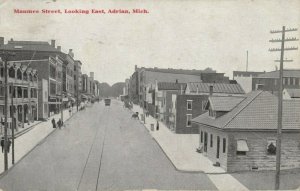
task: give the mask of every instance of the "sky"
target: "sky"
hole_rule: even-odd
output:
[[[76,60],[82,60],[84,73],[95,72],[95,78],[100,82],[106,82],[111,85],[117,82],[123,82],[132,75],[135,66],[167,68],[198,69],[212,68],[232,78],[232,71],[237,70],[246,71],[246,51],[249,51],[248,64],[248,71],[273,71],[278,64],[273,61],[280,58],[280,52],[268,52],[269,48],[280,47],[280,43],[270,43],[269,40],[273,38],[281,38],[280,34],[271,34],[270,30],[279,30],[283,26],[300,29],[300,0],[258,0],[209,0],[121,0],[0,0],[0,36],[4,37],[6,42],[10,39],[18,40],[47,41],[56,40],[56,45],[62,46],[62,50],[67,53],[69,49],[73,49]],[[37,10],[48,9],[72,10],[77,9],[87,10],[94,9],[126,9],[131,10],[136,8],[148,10],[148,14],[33,14],[15,14],[13,9],[33,9]],[[300,68],[300,51],[287,51],[284,58],[293,59],[293,63],[285,63],[284,68]],[[300,31],[286,33],[288,37],[300,37]],[[295,42],[286,42],[287,46],[299,47],[299,41]]]

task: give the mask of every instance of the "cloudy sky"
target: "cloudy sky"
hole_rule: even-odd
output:
[[[123,81],[133,73],[135,65],[147,67],[177,68],[190,69],[202,69],[210,67],[231,77],[233,70],[246,70],[246,51],[249,51],[249,71],[267,71],[274,70],[276,63],[272,60],[280,58],[279,52],[271,53],[267,50],[271,47],[279,47],[279,44],[269,43],[269,39],[281,36],[269,34],[271,29],[281,29],[283,25],[300,29],[300,0],[276,0],[272,1],[266,0],[255,1],[239,0],[201,0],[197,1],[191,0],[180,1],[174,0],[146,0],[142,1],[136,0],[0,0],[0,35],[5,37],[5,41],[11,38],[15,40],[32,40],[45,41],[56,40],[56,45],[60,45],[65,53],[70,49],[74,49],[75,57],[83,62],[83,70],[86,74],[94,70],[96,78],[101,82],[112,84],[119,81]],[[148,10],[150,14],[18,14],[14,14],[14,9],[62,9],[83,9],[94,9],[128,9],[139,8]],[[294,63],[286,63],[284,68],[300,68],[300,50],[287,52],[285,57],[294,59]],[[300,31],[289,33],[286,35],[300,38]],[[299,46],[299,42],[288,42],[288,46]]]

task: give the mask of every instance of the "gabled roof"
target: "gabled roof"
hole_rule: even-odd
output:
[[[198,92],[199,93],[209,93],[209,86],[213,86],[213,93],[217,93],[236,94],[243,94],[245,93],[241,86],[238,84],[217,83],[207,83],[195,82],[191,82],[187,84],[189,86],[189,90],[194,93]]]
[[[285,69],[283,72],[283,77],[300,77],[300,70],[298,69]],[[279,70],[277,70],[275,71],[267,72],[263,74],[258,75],[257,78],[279,78]]]
[[[183,89],[183,91],[186,87],[186,83],[180,83],[164,82],[158,82],[158,90],[179,90]]]
[[[8,43],[0,46],[0,49],[5,50],[9,50],[16,51],[21,50],[32,51],[36,51],[53,52],[60,52],[59,50],[52,46],[47,42],[41,41],[8,41]]]
[[[278,98],[272,94],[268,92],[260,91],[254,91],[247,94],[245,99],[236,105],[232,110],[225,114],[217,118],[213,118],[209,116],[207,112],[193,119],[192,121],[199,124],[203,124],[214,127],[224,129],[245,129],[250,130],[257,129],[255,130],[264,129],[277,129],[277,120]],[[300,120],[299,116],[300,110],[300,100],[283,100],[283,129],[300,129]]]
[[[296,89],[286,88],[286,90],[292,99],[293,98],[300,98],[300,89]]]
[[[209,97],[209,103],[212,109],[212,110],[217,111],[230,111],[239,103],[243,100],[245,99],[245,97],[229,96],[213,96]]]

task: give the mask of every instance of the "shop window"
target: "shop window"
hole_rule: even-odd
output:
[[[23,93],[24,94],[24,98],[28,98],[28,92],[27,88],[24,88]]]
[[[267,154],[270,155],[276,155],[276,140],[268,140],[267,143]]]

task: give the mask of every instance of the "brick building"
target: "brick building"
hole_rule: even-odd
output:
[[[187,83],[187,85],[184,94],[174,94],[170,95],[172,102],[171,106],[169,110],[173,112],[169,113],[170,118],[168,126],[176,133],[198,134],[199,130],[196,124],[192,124],[192,119],[206,112],[204,106],[208,100],[208,95],[231,96],[240,96],[244,95],[244,91],[239,84],[215,83],[191,83]]]
[[[215,164],[220,166],[229,172],[249,170],[275,170],[276,147],[277,133],[277,110],[278,102],[277,97],[266,91],[253,91],[242,97],[225,96],[210,96],[205,108],[207,112],[193,119],[192,123],[196,124],[199,128],[199,149]],[[300,168],[300,163],[299,159],[300,155],[300,122],[299,118],[300,106],[300,100],[287,100],[283,102],[282,157],[281,169]]]
[[[275,70],[277,71],[268,72],[261,74],[256,77],[252,78],[252,90],[263,90],[268,91],[276,95],[278,91],[279,87],[279,70]],[[285,88],[289,88],[300,89],[300,70],[298,69],[285,69],[283,72],[283,87]]]

